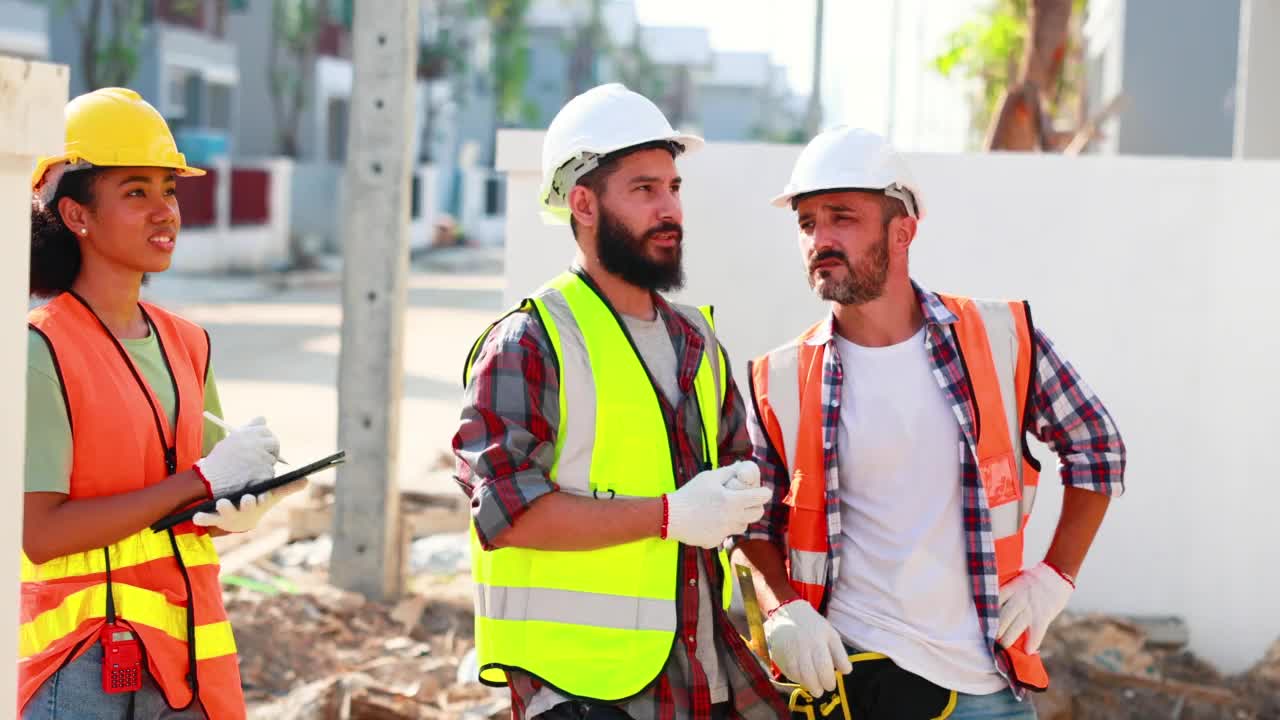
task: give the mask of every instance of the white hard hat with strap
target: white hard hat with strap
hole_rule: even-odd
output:
[[[814,138],[801,152],[794,167],[790,180],[782,192],[771,201],[776,207],[788,207],[796,197],[820,192],[853,191],[878,192],[902,200],[911,216],[921,220],[925,214],[920,192],[903,159],[884,137],[863,129],[839,126],[825,131]]]
[[[539,197],[544,221],[553,224],[567,224],[571,214],[567,206],[567,195],[580,178],[596,168],[604,156],[625,149],[657,142],[673,142],[676,152],[689,152],[699,149],[705,143],[700,137],[676,132],[656,105],[644,96],[629,90],[619,83],[597,86],[570,100],[553,119],[544,137],[542,156],[542,180]]]

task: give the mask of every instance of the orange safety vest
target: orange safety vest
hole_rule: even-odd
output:
[[[939,294],[943,303],[959,318],[952,328],[967,376],[969,395],[974,407],[977,441],[969,449],[977,458],[994,544],[999,585],[1003,585],[1021,573],[1023,558],[1023,532],[1031,511],[1038,483],[1039,465],[1024,448],[1027,399],[1032,375],[1033,349],[1029,312],[1024,302],[982,301]],[[826,325],[825,321],[810,328],[800,338],[754,361],[751,367],[752,392],[761,424],[791,475],[791,486],[784,501],[789,507],[787,534],[787,565],[791,585],[800,596],[825,615],[825,604],[839,568],[830,550],[823,430],[823,373],[825,345],[810,340]],[[1004,663],[1015,685],[1039,691],[1048,687],[1048,676],[1038,654],[1025,653],[1026,634],[1007,649],[996,644],[992,651],[1004,655]]]
[[[176,430],[126,351],[83,300],[68,291],[28,315],[29,325],[46,339],[61,380],[72,433],[73,455],[69,495],[72,500],[106,496],[143,489],[195,464],[202,452],[204,384],[209,358],[209,339],[200,327],[147,303],[140,304],[158,339],[173,381],[177,408]],[[145,649],[147,668],[173,708],[185,708],[193,702],[192,685],[197,686],[200,702],[211,720],[234,720],[246,717],[234,639],[222,601],[217,554],[206,529],[188,522],[159,534],[147,528],[110,545],[110,586],[119,621],[130,624]],[[37,565],[22,554],[19,712],[49,677],[97,643],[106,613],[107,580],[104,548],[99,548],[56,558]]]

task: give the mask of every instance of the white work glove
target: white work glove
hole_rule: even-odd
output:
[[[667,537],[688,545],[711,549],[719,548],[728,537],[745,532],[747,526],[763,517],[764,505],[773,495],[768,489],[758,487],[739,490],[726,487],[736,477],[740,477],[738,467],[744,463],[737,464],[700,473],[679,489],[664,496],[667,504]]]
[[[216,513],[198,512],[193,516],[192,521],[195,525],[216,527],[230,533],[246,532],[255,528],[263,516],[273,507],[286,497],[307,487],[307,479],[303,478],[271,491],[267,491],[258,495],[248,494],[241,498],[239,508],[228,498],[221,498],[215,503]]]
[[[760,487],[760,471],[758,465],[752,461],[740,461],[731,465],[727,469],[732,471],[733,475],[726,480],[725,487],[731,490],[742,490]]]
[[[842,640],[832,625],[807,602],[801,599],[788,602],[778,607],[764,624],[765,635],[771,658],[786,677],[800,685],[816,698],[837,688],[837,676],[851,672],[852,666]]]
[[[1029,631],[1025,651],[1030,654],[1037,653],[1050,624],[1065,608],[1074,589],[1073,585],[1047,564],[1041,563],[1021,573],[1002,587],[999,594],[1000,607],[997,637],[1002,646],[1009,649],[1025,631]]]
[[[195,463],[195,468],[205,484],[210,496],[216,498],[235,493],[252,483],[272,478],[280,449],[279,441],[267,426],[264,418],[259,417],[232,431],[213,447],[209,455]]]

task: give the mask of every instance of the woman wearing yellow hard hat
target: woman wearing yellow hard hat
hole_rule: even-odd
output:
[[[272,497],[247,495],[238,507],[228,500],[169,531],[153,532],[148,526],[177,509],[208,498],[231,494],[272,475],[280,444],[261,418],[225,434],[201,417],[205,411],[220,414],[207,334],[198,326],[139,298],[143,276],[168,269],[182,223],[175,191],[176,178],[204,174],[187,164],[162,116],[133,90],[108,88],[77,97],[67,105],[65,153],[41,160],[33,175],[30,294],[52,300],[30,313],[21,625],[19,710],[25,720],[52,718],[244,718],[245,712],[234,640],[222,602],[217,557],[209,534],[248,530],[285,492]]]

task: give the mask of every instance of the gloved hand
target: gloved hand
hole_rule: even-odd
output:
[[[758,466],[755,462],[743,460],[735,463],[727,468],[733,471],[733,476],[726,481],[725,487],[731,490],[742,490],[760,487],[760,471]]]
[[[280,449],[279,441],[266,425],[265,418],[257,417],[247,424],[232,431],[222,440],[215,445],[208,456],[196,462],[194,467],[204,482],[210,497],[220,497],[237,492],[251,483],[268,479],[274,476],[274,468]]]
[[[788,678],[799,684],[815,698],[837,688],[837,675],[851,672],[852,666],[840,636],[831,624],[806,601],[797,598],[776,608],[764,625],[767,644],[773,661]]]
[[[1000,608],[997,636],[1000,643],[1007,648],[1012,646],[1024,631],[1029,631],[1026,647],[1027,652],[1033,654],[1037,652],[1051,623],[1064,609],[1074,589],[1073,585],[1050,566],[1042,562],[1036,566],[1024,571],[1002,587],[999,594]]]
[[[736,490],[725,487],[737,474],[736,465],[701,472],[675,492],[664,495],[667,520],[665,538],[708,549],[719,548],[729,536],[743,533],[749,525],[763,517],[764,505],[773,495],[767,488]]]
[[[263,516],[273,507],[286,497],[307,487],[307,479],[303,478],[282,487],[256,495],[248,494],[241,499],[238,509],[229,498],[220,498],[216,503],[216,513],[198,512],[193,516],[192,521],[195,525],[216,527],[230,533],[246,532],[255,528]]]

